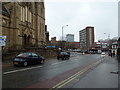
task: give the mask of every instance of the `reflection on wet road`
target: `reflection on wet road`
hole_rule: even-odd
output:
[[[32,65],[27,67],[15,67],[13,66],[3,67],[3,88],[22,88],[26,87],[39,88],[49,88],[53,86],[62,81],[78,72],[88,66],[98,61],[102,58],[99,54],[94,54],[88,55],[90,54],[83,55],[76,53],[74,53],[70,56],[72,57],[68,60],[58,60],[55,58],[48,60],[46,60],[45,64]],[[10,82],[7,81],[12,81],[12,83]]]

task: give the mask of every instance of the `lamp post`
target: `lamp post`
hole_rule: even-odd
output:
[[[103,34],[108,34],[108,39],[110,39],[110,33],[105,33]]]
[[[63,33],[64,27],[69,26],[67,25],[63,26],[62,27],[62,50],[63,48]]]
[[[108,52],[110,48],[110,33],[105,33],[103,34],[108,34],[107,46]]]
[[[63,40],[63,33],[64,27],[69,26],[67,25],[63,26],[62,27],[62,42]]]

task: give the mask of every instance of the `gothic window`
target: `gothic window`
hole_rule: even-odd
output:
[[[22,22],[26,21],[31,23],[32,19],[31,21],[32,17],[32,14],[29,8],[26,6],[25,7],[21,6],[21,21],[24,21]]]
[[[21,21],[23,21],[24,23],[25,19],[25,9],[22,5],[21,8]]]
[[[2,23],[6,25],[7,24],[7,20],[3,18],[2,21]]]
[[[21,6],[21,21],[23,21],[23,11]]]
[[[25,21],[29,20],[28,19],[28,9],[26,5],[25,7]]]

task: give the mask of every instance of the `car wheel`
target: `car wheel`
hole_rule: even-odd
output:
[[[59,60],[59,57],[56,58]]]
[[[70,57],[67,58],[70,59]]]
[[[16,67],[18,65],[14,64],[12,65]]]
[[[44,59],[43,61],[42,59],[40,63],[43,64],[44,63]]]
[[[23,65],[26,66],[29,64],[26,62],[24,62]]]

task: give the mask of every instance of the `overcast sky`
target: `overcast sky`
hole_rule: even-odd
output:
[[[118,0],[89,0],[89,3],[88,0],[69,0],[45,0],[45,12],[46,24],[48,28],[46,29],[49,31],[50,35],[50,40],[52,36],[53,37],[57,37],[57,40],[59,40],[62,35],[62,26],[69,25],[66,27],[64,27],[64,36],[66,36],[66,34],[74,34],[75,41],[79,41],[79,31],[83,29],[88,26],[92,26],[94,27],[95,35],[95,41],[97,41],[100,39],[107,39],[109,33],[111,38],[118,36]],[[108,34],[104,34],[105,33],[106,33]]]

